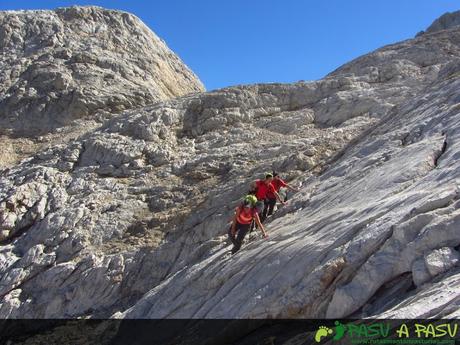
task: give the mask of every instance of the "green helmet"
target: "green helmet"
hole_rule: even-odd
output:
[[[245,196],[245,197],[243,201],[244,203],[248,203],[252,205],[250,206],[254,206],[257,202],[257,200],[256,196],[252,195],[249,195]]]

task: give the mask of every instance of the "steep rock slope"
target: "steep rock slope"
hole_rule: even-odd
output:
[[[357,316],[376,316],[391,307],[383,316],[402,317],[446,316],[458,310],[460,276],[458,272],[460,234],[458,230],[459,186],[458,148],[459,142],[459,63],[454,68],[444,72],[437,83],[429,87],[429,91],[404,103],[398,112],[389,116],[357,144],[353,146],[322,175],[306,181],[304,191],[312,190],[310,196],[301,194],[293,198],[291,205],[279,213],[276,219],[269,224],[271,240],[252,243],[235,256],[229,257],[226,248],[217,251],[203,261],[179,271],[147,294],[123,316],[130,317],[207,317],[211,318],[234,317],[346,317],[358,312]]]
[[[348,74],[369,76],[388,71],[395,73],[392,88],[403,80],[405,74],[413,77],[403,82],[409,87],[420,70],[435,76],[412,96],[399,103],[375,126],[341,154],[322,175],[305,181],[303,193],[293,198],[292,205],[279,213],[276,220],[270,224],[271,241],[260,240],[247,246],[246,250],[232,257],[228,256],[227,249],[218,250],[203,261],[182,269],[145,295],[135,306],[124,313],[124,317],[315,317],[378,316],[388,308],[393,308],[383,316],[404,317],[422,317],[455,315],[459,299],[457,266],[459,255],[457,251],[460,241],[457,221],[459,182],[457,154],[459,110],[459,30],[449,30],[426,36],[422,39],[387,47],[345,66],[330,77]],[[448,54],[437,54],[439,47]]]
[[[445,306],[458,300],[458,291],[451,287],[435,309],[426,301],[458,282],[457,266],[459,238],[456,220],[458,192],[457,144],[459,108],[460,30],[451,28],[385,47],[347,64],[319,82],[241,86],[182,97],[118,114],[100,127],[66,144],[60,144],[3,171],[0,181],[0,214],[2,240],[0,250],[0,317],[61,317],[94,316],[152,317],[335,317],[354,315],[425,316],[454,312]],[[271,239],[254,238],[236,255],[230,256],[225,234],[232,211],[252,180],[268,169],[280,169],[293,184],[302,182],[302,190],[267,223]]]

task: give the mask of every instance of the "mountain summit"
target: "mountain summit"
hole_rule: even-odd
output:
[[[205,91],[202,83],[165,44],[145,25],[136,17],[129,13],[95,7],[77,7],[59,8],[53,11],[14,11],[0,12],[0,125],[4,134],[12,133],[16,136],[29,133],[47,133],[68,124],[77,119],[94,117],[98,112],[118,113],[126,109],[137,107],[194,92]]]
[[[427,28],[426,33],[432,33],[438,31],[449,29],[460,26],[460,11],[456,11],[454,12],[450,12],[446,13],[437,19]]]

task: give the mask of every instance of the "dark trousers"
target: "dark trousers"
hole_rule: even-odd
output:
[[[237,222],[236,227],[236,232],[235,236],[232,236],[231,232],[232,226],[229,227],[228,234],[229,238],[233,244],[232,253],[233,254],[237,252],[240,249],[244,239],[250,227],[250,224],[241,224]]]
[[[260,221],[263,221],[269,216],[273,214],[274,208],[276,204],[277,199],[270,199],[270,198],[265,200],[263,213],[262,216],[262,220]]]

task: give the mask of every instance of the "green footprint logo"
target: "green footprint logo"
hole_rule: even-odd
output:
[[[325,326],[320,326],[315,335],[315,340],[318,344],[320,342],[322,338],[332,334],[333,332],[333,330]]]
[[[346,330],[346,326],[339,322],[340,321],[335,321],[335,325],[336,325],[335,329],[335,333],[336,333],[334,337],[333,336],[333,340],[340,340],[344,335]]]

